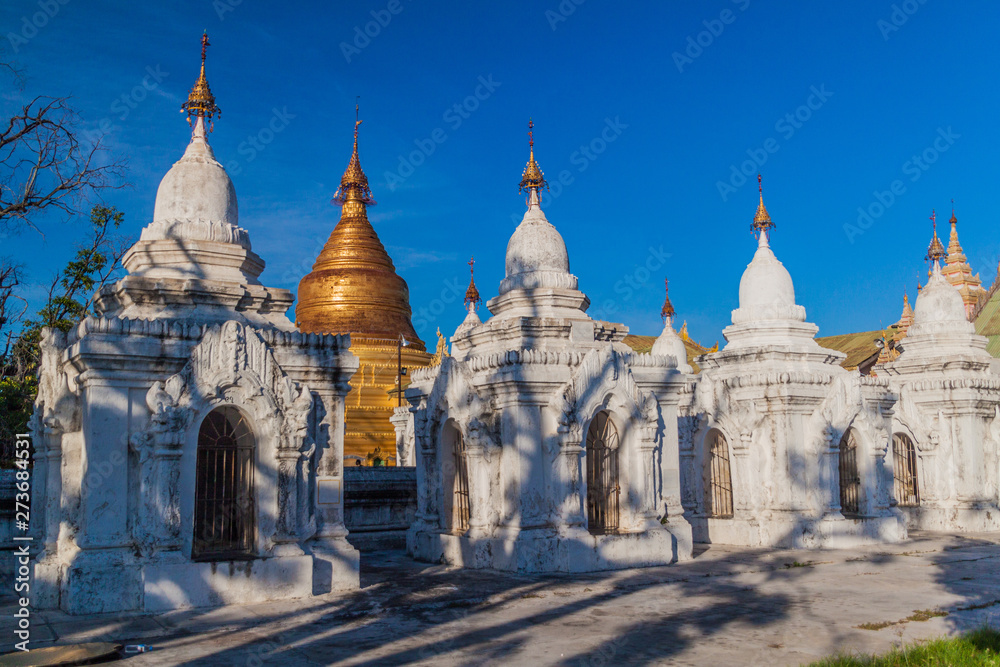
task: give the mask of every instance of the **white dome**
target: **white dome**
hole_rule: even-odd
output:
[[[942,275],[939,271],[935,270],[927,285],[921,290],[916,303],[913,326],[935,323],[959,323],[963,325],[969,325],[963,301],[959,293]]]
[[[762,242],[740,280],[739,295],[740,309],[777,305],[790,307],[795,305],[794,287],[790,274],[776,257],[765,242]]]
[[[569,261],[566,246],[561,236],[554,226],[548,222],[540,208],[533,208],[528,211],[510,239],[507,247],[505,265],[507,276],[536,271],[546,271],[569,272]]]
[[[668,320],[661,335],[657,338],[652,347],[651,354],[661,356],[671,356],[676,360],[677,368],[682,372],[690,373],[693,369],[687,362],[687,351],[683,341],[673,329],[669,320]]]
[[[475,310],[470,309],[466,317],[456,330],[452,338],[458,337],[482,323],[482,322]]]
[[[505,260],[506,278],[501,282],[499,293],[503,294],[513,289],[559,288],[577,289],[577,280],[569,271],[569,260],[565,243],[556,228],[548,222],[533,193],[530,206],[508,243]]]
[[[214,154],[205,137],[203,122],[199,117],[191,142],[180,160],[176,162],[163,178],[158,188],[154,210],[153,222],[202,221],[217,225],[230,225],[235,228],[238,223],[237,197],[232,182],[222,165],[216,160]]]

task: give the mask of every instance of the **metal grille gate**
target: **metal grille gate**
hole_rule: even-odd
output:
[[[619,498],[620,492],[618,462],[618,433],[607,412],[603,411],[595,416],[588,430],[586,446],[588,527],[592,534],[614,533],[619,529]]]
[[[453,449],[453,457],[455,469],[453,485],[452,531],[463,533],[469,530],[470,516],[471,516],[467,458],[467,452],[461,432],[456,428]]]
[[[707,498],[707,516],[718,518],[733,518],[733,496],[729,452],[727,442],[721,432],[715,431],[710,436],[709,460],[708,464],[709,480]]]
[[[840,498],[842,513],[846,515],[857,515],[861,511],[859,502],[861,485],[857,462],[857,443],[853,431],[848,431],[843,437],[840,443],[839,454]]]
[[[920,504],[917,475],[917,457],[914,445],[908,436],[896,433],[893,437],[894,483],[894,495],[899,506],[907,506],[914,507]]]
[[[193,549],[191,557],[201,560],[225,560],[252,558],[255,531],[254,472],[255,438],[243,415],[236,408],[226,406],[212,411],[206,417],[199,431],[197,451]]]

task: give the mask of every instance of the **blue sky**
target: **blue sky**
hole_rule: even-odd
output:
[[[672,303],[696,340],[712,345],[737,305],[739,279],[755,248],[750,226],[757,203],[756,171],[764,173],[765,202],[776,224],[771,245],[794,277],[798,300],[823,335],[878,328],[898,320],[904,288],[914,297],[930,235],[931,208],[947,222],[954,197],[965,254],[989,286],[1000,257],[995,189],[1000,143],[996,35],[1000,26],[1000,4],[983,0],[813,3],[742,0],[629,4],[568,0],[513,6],[506,3],[422,3],[405,0],[341,3],[258,3],[236,0],[160,3],[7,0],[0,8],[0,46],[29,76],[24,92],[0,87],[2,111],[35,94],[71,95],[89,131],[106,131],[111,149],[129,159],[131,188],[107,193],[104,200],[126,212],[126,232],[135,236],[151,218],[157,182],[182,153],[190,133],[178,108],[197,76],[200,32],[210,32],[208,77],[223,113],[209,141],[236,183],[242,225],[265,262],[264,284],[295,289],[338,220],[340,210],[329,203],[349,158],[356,95],[361,101],[361,158],[379,205],[370,211],[376,229],[409,285],[417,330],[432,348],[436,326],[449,335],[461,320],[468,258],[475,254],[478,285],[485,299],[493,297],[503,276],[505,246],[525,207],[516,187],[527,156],[526,119],[534,117],[537,159],[554,189],[542,205],[566,241],[572,267],[596,317],[626,323],[634,333],[658,333],[663,277],[670,277]],[[44,239],[30,232],[3,240],[2,254],[15,254],[28,264],[34,297],[68,258],[82,222],[47,219]]]

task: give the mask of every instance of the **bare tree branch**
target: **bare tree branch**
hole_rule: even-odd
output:
[[[17,293],[23,281],[23,266],[14,263],[10,258],[0,258],[0,345],[3,349],[0,353],[0,358],[5,358],[8,354],[16,334],[16,329],[26,313],[28,308],[28,302]]]
[[[18,112],[0,125],[0,231],[16,232],[26,227],[41,232],[36,219],[38,214],[48,209],[60,211],[68,217],[82,213],[88,194],[105,189],[123,187],[126,162],[119,158],[110,158],[99,137],[91,144],[79,140],[80,120],[68,103],[68,98],[56,98],[40,96],[33,99]]]

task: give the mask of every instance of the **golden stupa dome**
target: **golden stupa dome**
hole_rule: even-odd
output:
[[[341,217],[310,272],[299,283],[296,311],[296,325],[301,331],[321,333],[349,333],[396,339],[402,334],[408,344],[420,350],[426,349],[412,326],[407,283],[396,273],[393,263],[367,217],[367,207],[375,203],[358,157],[357,120],[355,127],[353,153],[333,202],[342,205]]]

